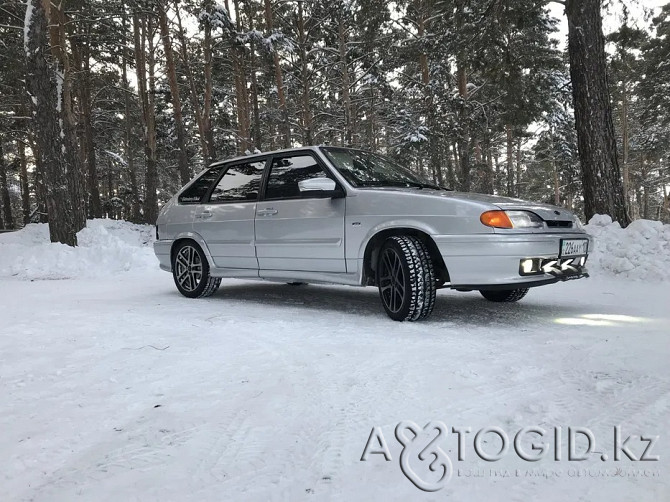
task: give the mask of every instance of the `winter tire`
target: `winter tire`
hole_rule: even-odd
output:
[[[198,298],[211,296],[220,286],[221,278],[211,277],[208,261],[201,248],[194,241],[184,241],[178,245],[173,254],[172,267],[174,281],[177,288],[182,295],[191,298]]]
[[[436,281],[433,263],[425,244],[417,238],[412,236],[392,236],[387,239],[380,251],[377,264],[377,275],[376,279],[383,307],[390,318],[397,321],[416,321],[427,317],[431,314],[434,307],[436,296]]]
[[[509,303],[518,301],[525,297],[529,290],[528,288],[519,288],[521,289],[501,290],[479,290],[483,297],[490,301],[497,302],[505,302]]]

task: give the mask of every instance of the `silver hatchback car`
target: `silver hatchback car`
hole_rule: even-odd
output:
[[[417,320],[431,315],[438,289],[447,287],[461,291],[478,290],[488,301],[515,302],[523,298],[531,287],[589,276],[584,266],[593,242],[574,215],[563,208],[497,196],[449,191],[375,153],[352,149],[322,146],[276,151],[214,163],[185,186],[162,208],[157,221],[157,239],[153,247],[163,270],[172,272],[177,289],[186,297],[207,297],[216,291],[223,277],[279,281],[291,284],[324,283],[378,287],[384,309],[393,320]]]

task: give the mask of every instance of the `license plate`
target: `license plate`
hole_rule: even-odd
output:
[[[560,257],[564,257],[581,256],[588,254],[588,239],[562,239],[560,245]]]

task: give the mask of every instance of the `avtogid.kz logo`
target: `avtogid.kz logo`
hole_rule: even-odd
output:
[[[567,461],[599,460],[604,463],[610,460],[617,462],[626,458],[630,461],[659,461],[659,456],[651,453],[660,436],[640,435],[629,435],[624,438],[620,426],[613,427],[613,441],[604,449],[596,451],[596,437],[590,429],[583,427],[554,427],[547,430],[538,426],[524,427],[509,436],[502,428],[493,426],[473,431],[471,427],[452,427],[451,431],[455,444],[449,446],[457,452],[457,462],[463,462],[470,455],[487,462],[496,462],[511,454],[527,462],[536,462],[551,455],[554,462],[564,461],[564,442],[567,442]],[[402,447],[399,463],[402,472],[416,487],[429,492],[440,490],[450,481],[454,470],[452,461],[442,447],[447,440],[449,430],[442,421],[430,421],[424,428],[411,421],[402,421],[395,427],[395,437]],[[387,462],[393,459],[381,427],[375,426],[371,431],[360,460],[367,461],[371,455],[382,455]],[[468,454],[466,447],[471,441],[472,449]],[[496,445],[495,451],[491,451],[491,445]]]

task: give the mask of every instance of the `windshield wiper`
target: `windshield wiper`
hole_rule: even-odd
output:
[[[422,189],[430,189],[450,191],[452,190],[435,184],[411,181],[366,181],[361,186],[373,187],[377,186],[382,187],[386,186],[389,187],[408,187]]]
[[[429,183],[415,182],[410,181],[406,182],[403,182],[408,186],[414,187],[422,189],[425,188],[429,189],[442,190],[450,191],[450,189],[440,186],[436,184]]]

